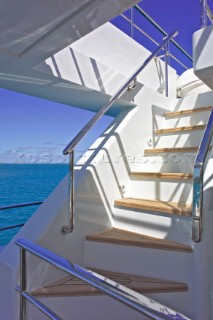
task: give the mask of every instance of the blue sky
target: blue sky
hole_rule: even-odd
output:
[[[0,134],[1,132],[0,153],[0,162],[37,163],[52,162],[62,163],[66,160],[62,155],[63,149],[70,141],[89,120],[94,114],[91,112],[71,107],[29,96],[1,89],[0,91],[1,99],[0,117],[1,121]],[[105,116],[96,126],[92,132],[88,135],[80,146],[79,151],[83,152],[93,141],[96,134],[100,134],[104,128],[112,121],[111,117]]]
[[[0,147],[0,162],[23,162],[27,163],[34,162],[36,163],[45,162],[48,158],[50,162],[61,162],[66,161],[60,157],[65,146],[90,119],[93,113],[75,108],[66,106],[21,94],[0,89],[1,102],[0,113],[1,124],[0,129],[1,136]],[[144,0],[139,5],[169,33],[176,29],[179,29],[179,34],[175,40],[190,54],[192,54],[192,33],[200,28],[200,0]],[[94,135],[101,132],[109,124],[112,119],[109,117],[104,117],[98,124],[91,134],[86,138],[81,146],[82,150],[94,140]],[[135,21],[139,25],[153,37],[160,42],[162,38],[161,32],[156,31],[154,27],[147,23],[139,14],[135,14]],[[129,25],[120,17],[113,19],[113,23],[118,26],[129,34]],[[135,31],[135,39],[151,50],[155,48],[152,44]],[[176,49],[172,48],[173,52],[185,63],[191,68],[190,62],[181,54]],[[177,70],[182,73],[183,69],[180,68]],[[51,154],[51,158],[46,157]],[[172,64],[176,67],[178,65]]]
[[[142,0],[139,4],[142,9],[152,17],[168,34],[178,29],[179,34],[175,39],[192,57],[192,34],[200,28],[200,0],[150,0]],[[142,16],[138,12],[134,12],[134,22],[138,25],[153,38],[159,43],[162,42],[162,34],[158,31]],[[134,38],[148,49],[152,52],[157,46],[139,32],[140,31],[134,30]],[[192,63],[171,44],[171,53],[175,55],[183,63],[189,68],[192,68]],[[120,26],[122,24],[124,29],[127,34],[130,34],[130,28],[128,22],[125,22],[122,17],[118,17],[112,20],[116,26]],[[180,75],[185,69],[171,59],[171,64],[178,72]],[[213,2],[209,0],[210,3]]]

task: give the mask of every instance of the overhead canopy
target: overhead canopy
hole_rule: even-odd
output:
[[[33,70],[35,66],[65,47],[82,37],[127,9],[139,1],[137,0],[35,0],[0,0],[0,87],[36,96],[63,103],[69,104],[69,98],[63,99],[65,87],[74,88],[74,84],[70,82],[56,79],[52,76],[43,74],[37,70]],[[57,90],[50,88],[50,84],[57,85]],[[81,88],[77,86],[78,92]]]

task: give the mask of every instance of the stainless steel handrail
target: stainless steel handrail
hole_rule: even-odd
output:
[[[177,35],[178,31],[174,31],[163,40],[162,44],[157,47],[156,49],[145,61],[137,70],[122,86],[110,99],[108,103],[101,108],[95,115],[83,128],[71,142],[66,147],[63,152],[64,155],[70,154],[70,168],[69,191],[70,195],[69,208],[69,224],[62,226],[61,232],[65,235],[73,231],[74,223],[73,225],[74,217],[74,149],[83,138],[94,126],[110,108],[127,90],[135,80],[136,78],[141,72],[157,55],[167,44],[173,37]]]
[[[5,210],[7,210],[17,208],[31,206],[39,205],[43,203],[43,201],[36,201],[38,202],[34,202],[19,204],[17,204],[5,206],[0,207],[0,211]]]
[[[203,28],[207,27],[207,0],[200,0],[201,6],[201,28]]]
[[[209,6],[207,4],[207,15],[211,23],[213,24],[213,14]]]
[[[0,207],[0,211],[9,210],[17,208],[27,207],[30,206],[34,206],[39,205],[43,203],[43,201],[36,201],[38,202],[25,203],[21,204],[17,204],[5,206]],[[10,226],[0,228],[0,232],[3,231],[9,230],[11,229],[18,228],[24,226],[25,223],[20,223],[22,224],[18,224]]]
[[[34,297],[27,291],[27,281],[26,258],[26,251],[56,267],[57,268],[79,279],[97,289],[107,295],[129,307],[146,316],[150,319],[159,320],[173,320],[177,319],[181,320],[185,320],[189,319],[169,308],[128,288],[97,273],[80,266],[72,263],[66,259],[44,248],[25,239],[18,239],[16,243],[20,248],[20,285],[16,288],[20,295],[20,311],[19,320],[26,320],[26,302],[29,301],[51,319],[57,320],[62,319],[54,313],[47,307]]]
[[[36,298],[34,297],[30,294],[25,291],[21,291],[21,287],[17,285],[16,290],[18,293],[22,292],[22,299],[24,299],[31,303],[31,304],[39,310],[44,314],[50,319],[55,320],[64,320],[56,314],[40,301]],[[21,315],[19,315],[19,320],[26,320],[26,317],[23,317],[22,314],[26,314],[26,312],[27,311],[23,310],[21,311]],[[22,308],[22,304],[20,301],[20,308]]]
[[[208,0],[200,0],[201,8],[201,28],[206,28],[208,25],[208,17],[210,21],[213,25],[213,14],[208,4]]]
[[[202,216],[203,206],[202,208],[203,200],[203,180],[204,166],[209,149],[213,134],[213,109],[212,109],[202,140],[198,150],[194,166],[193,191],[193,199],[192,210],[193,214],[192,231],[192,238],[194,242],[201,242],[202,224]]]
[[[132,30],[132,26],[145,36],[151,41],[158,46],[161,45],[156,41],[147,33],[137,25],[133,22],[127,17],[123,14],[119,15],[131,24],[131,28]],[[170,57],[176,61],[178,63],[184,68],[187,70],[189,68],[185,65],[170,52],[169,53]],[[165,58],[165,55],[163,55],[161,56]],[[160,58],[159,56],[158,58]],[[132,32],[131,33],[132,35]]]
[[[161,45],[156,41],[147,33],[137,25],[133,22],[133,24],[132,22],[129,18],[123,14],[119,15],[131,24],[132,23],[133,27],[137,29],[138,31],[144,35],[155,44],[158,46]]]
[[[164,29],[160,27],[160,25],[155,22],[139,5],[135,5],[134,8],[141,14],[154,26],[165,36],[168,36],[168,34]],[[193,58],[179,45],[176,41],[172,39],[171,41],[177,48],[179,50],[191,61],[193,61]]]
[[[0,232],[3,231],[9,230],[12,229],[19,228],[25,225],[25,223],[20,223],[22,224],[18,224],[14,225],[1,228],[0,227]]]
[[[162,44],[158,46],[158,47],[145,61],[142,65],[142,66],[138,68],[136,72],[133,73],[133,74],[116,93],[112,96],[107,104],[98,111],[95,115],[85,126],[77,135],[67,146],[64,150],[63,153],[65,155],[69,154],[77,145],[96,123],[110,108],[123,94],[126,91],[133,81],[142,71],[157,55],[162,49],[173,37],[177,35],[178,31],[174,31],[163,40]]]

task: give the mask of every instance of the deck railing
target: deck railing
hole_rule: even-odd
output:
[[[101,108],[95,115],[83,128],[76,136],[67,146],[63,151],[64,155],[70,155],[70,167],[69,174],[70,172],[69,183],[69,224],[62,227],[61,232],[65,235],[73,231],[74,221],[74,149],[83,138],[94,126],[111,107],[129,88],[134,89],[135,84],[135,80],[141,72],[158,54],[171,40],[172,38],[176,36],[178,32],[176,31],[169,34],[151,55],[147,58],[144,62],[122,86],[110,99],[108,103]]]
[[[201,2],[201,28],[204,28],[208,26],[208,17],[211,23],[212,25],[213,23],[213,14],[208,4],[208,0],[200,0]]]
[[[204,167],[207,156],[212,138],[213,134],[213,109],[212,109],[202,140],[197,154],[194,166],[193,190],[193,213],[192,234],[192,238],[194,242],[201,242],[202,227],[203,205],[203,183]]]
[[[39,205],[43,203],[43,201],[38,201],[36,202],[24,203],[20,204],[16,204],[5,206],[0,207],[0,211],[10,210],[13,209],[27,207],[31,206],[35,206]],[[9,229],[19,228],[23,226],[24,226],[25,223],[20,223],[15,225],[3,227],[0,228],[0,232],[2,231],[11,230]]]
[[[101,292],[144,315],[150,319],[159,320],[189,320],[189,319],[169,308],[128,288],[97,273],[75,264],[60,256],[44,248],[25,239],[20,239],[15,242],[20,248],[20,285],[15,288],[20,293],[20,301],[19,320],[27,320],[27,308],[26,303],[28,301],[38,309],[50,319],[57,320],[61,320],[63,319],[45,305],[33,295],[27,291],[27,271],[26,251],[30,253],[57,268],[71,275],[97,289]]]
[[[135,34],[134,30],[136,30],[141,34],[147,38],[153,43],[158,46],[159,44],[152,36],[142,29],[141,25],[137,24],[136,21],[136,11],[142,17],[146,20],[158,31],[165,37],[169,34],[149,15],[138,5],[136,5],[131,8],[130,17],[128,17],[127,13],[125,13],[121,14],[121,17],[130,24],[130,34],[132,38],[135,38]],[[171,46],[167,46],[167,48],[164,48],[164,54],[157,58],[164,58],[165,64],[165,68],[169,68],[168,67],[167,65],[171,62],[169,60],[170,58],[177,62],[177,63],[187,71],[188,67],[185,63],[178,59],[175,53],[173,55]],[[182,55],[189,61],[190,65],[192,64],[193,60],[192,56],[189,55],[184,48],[179,45],[173,38],[171,42]],[[168,90],[169,89],[165,90],[166,95],[168,96]],[[166,81],[166,88],[168,88],[168,81]]]

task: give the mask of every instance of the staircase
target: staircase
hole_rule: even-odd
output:
[[[193,281],[191,277],[191,272],[193,256],[193,248],[191,237],[192,194],[191,194],[193,175],[193,163],[187,163],[188,172],[183,170],[187,167],[185,162],[169,163],[165,166],[165,171],[157,171],[153,158],[163,154],[184,155],[192,153],[196,153],[200,142],[193,146],[191,142],[187,143],[188,139],[194,141],[192,136],[197,130],[202,134],[205,123],[200,124],[200,120],[207,119],[212,107],[206,106],[165,113],[165,122],[175,119],[177,124],[185,124],[177,127],[168,127],[172,123],[164,124],[165,128],[155,130],[155,136],[161,135],[172,136],[189,134],[185,143],[186,147],[177,143],[175,147],[166,145],[163,149],[159,141],[154,148],[145,149],[143,153],[152,158],[153,166],[152,171],[133,171],[129,172],[130,187],[128,192],[132,192],[131,196],[114,199],[114,207],[115,223],[110,227],[86,235],[84,250],[84,263],[88,268],[122,284],[138,292],[143,293],[173,309],[178,311],[193,319],[193,289]],[[78,303],[76,299],[85,299],[95,308],[95,301],[99,301],[103,312],[99,310],[95,316],[93,312],[87,316],[87,320],[98,315],[102,319],[108,318],[115,319],[149,319],[123,307],[116,308],[112,301],[108,301],[107,297],[101,296],[99,291],[70,276],[61,278],[33,291],[33,295],[42,299],[48,304],[51,300],[60,305],[60,298],[73,306]],[[133,224],[135,219],[139,225],[141,232],[135,232],[126,226]],[[170,201],[171,195],[170,188],[172,190],[173,198],[177,201]],[[84,318],[78,309],[79,319],[83,320]],[[196,115],[196,124],[192,124],[195,113]],[[106,306],[111,306],[111,311],[107,311]],[[156,185],[160,189],[160,193],[156,192]],[[160,236],[152,236],[158,232]],[[166,237],[162,236],[165,232]]]

